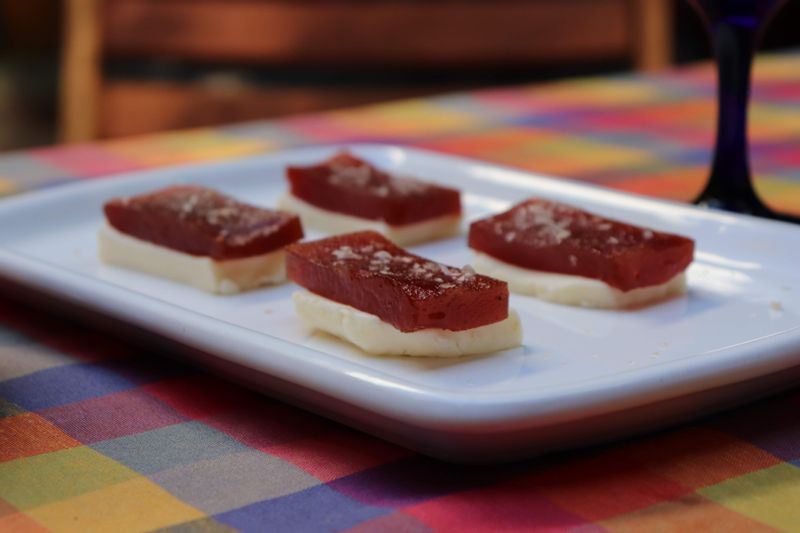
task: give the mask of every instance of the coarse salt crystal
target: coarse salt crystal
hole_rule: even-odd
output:
[[[353,251],[350,246],[344,245],[336,249],[331,252],[334,257],[339,260],[350,259],[360,259],[363,257],[361,255]]]

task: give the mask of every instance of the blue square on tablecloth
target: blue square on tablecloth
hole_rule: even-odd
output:
[[[371,506],[357,502],[323,485],[321,485],[282,497],[256,503],[215,516],[218,521],[246,532],[260,532],[267,528],[272,531],[315,532],[341,531],[373,518],[389,513],[390,509]]]
[[[0,383],[0,396],[23,407],[33,411],[66,404],[112,393],[132,388],[136,385],[118,373],[113,364],[102,364],[80,363],[47,369],[9,380]]]

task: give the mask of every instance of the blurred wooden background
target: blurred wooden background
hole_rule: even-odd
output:
[[[686,62],[709,57],[708,41],[701,24],[686,0],[0,0],[0,150],[65,141],[74,141],[237,121],[492,85],[527,83],[564,77],[656,68],[670,62]],[[800,2],[789,2],[771,25],[762,48],[782,48],[800,45]]]
[[[325,109],[464,88],[470,71],[574,66],[613,60],[644,70],[665,67],[671,56],[669,0],[442,0],[434,2],[415,0],[328,0],[68,0],[62,92],[62,140],[75,141]],[[248,84],[235,77],[218,76],[184,81],[143,79],[109,71],[107,65],[162,60],[197,64],[266,66],[277,70],[279,76]],[[298,79],[297,69],[318,73],[316,79]],[[448,79],[430,73],[442,70],[455,73]],[[389,73],[407,73],[407,78]],[[348,78],[359,83],[342,83]]]

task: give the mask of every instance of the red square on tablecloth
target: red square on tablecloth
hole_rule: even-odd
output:
[[[67,434],[86,444],[147,431],[172,424],[183,423],[186,419],[166,404],[142,391],[136,389],[94,398],[44,410],[40,413]]]
[[[616,452],[600,454],[584,459],[574,460],[570,462],[527,477],[527,486],[567,511],[575,514],[589,521],[597,521],[646,507],[661,502],[671,500],[692,492],[692,489],[651,471],[636,463],[628,454]]]
[[[386,463],[413,454],[409,450],[346,428],[334,428],[333,430],[310,438],[292,441],[281,445],[263,448],[267,452],[294,464],[324,482],[341,478],[377,465]]]
[[[678,533],[687,532],[723,531],[727,533],[774,533],[775,529],[709,500],[697,494],[690,494],[681,498],[641,509],[629,514],[620,515],[600,524],[613,533],[632,533],[662,531],[668,531]]]
[[[436,530],[483,532],[504,532],[529,531],[533,530],[542,532],[571,530],[580,526],[588,527],[580,531],[604,531],[599,527],[590,525],[582,518],[565,510],[555,503],[538,494],[528,486],[513,481],[493,486],[454,494],[435,499],[410,507],[405,507],[403,511]]]
[[[37,149],[30,152],[31,156],[38,158],[72,175],[87,178],[98,177],[146,168],[137,162],[109,151],[101,144],[84,144],[79,145],[52,147]]]
[[[264,398],[245,388],[215,377],[203,374],[175,379],[144,385],[142,389],[157,397],[183,415],[196,420],[218,415],[233,410],[245,408],[263,402]]]
[[[253,448],[262,450],[281,444],[309,438],[327,432],[334,426],[333,422],[295,408],[277,401],[265,400],[245,408],[204,419],[204,423]]]
[[[629,456],[649,469],[684,486],[696,489],[715,484],[754,471],[770,467],[780,463],[780,459],[753,445],[722,432],[700,428],[688,428],[638,442],[625,448]]]
[[[22,533],[49,533],[50,530],[40,525],[26,515],[20,512],[6,515],[7,516],[0,516],[0,531],[4,531]]]

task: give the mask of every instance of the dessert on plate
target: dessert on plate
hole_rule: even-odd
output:
[[[287,276],[306,290],[293,294],[297,314],[315,327],[351,342],[367,353],[386,355],[455,356],[492,352],[521,345],[522,330],[518,315],[508,307],[509,294],[506,283],[465,269],[450,267],[407,252],[375,231],[363,231],[287,246]]]
[[[303,232],[299,218],[294,214],[247,205],[209,188],[192,185],[177,185],[141,195],[111,199],[104,206],[105,222],[99,229],[99,254],[103,262],[188,284],[213,293],[230,294],[285,280],[285,246],[302,238]]]
[[[328,160],[312,166],[289,166],[286,171],[290,189],[280,202],[280,208],[299,214],[305,227],[333,234],[375,229],[397,244],[403,246],[455,235],[459,232],[461,217],[460,194],[458,190],[410,178],[396,176],[379,169],[347,152],[340,152]]]
[[[507,281],[511,291],[566,305],[606,308],[620,308],[642,305],[683,293],[686,286],[685,271],[693,259],[694,241],[686,237],[652,230],[599,216],[568,205],[543,199],[529,199],[502,213],[471,223],[468,243],[477,252],[473,265],[476,271]]]

